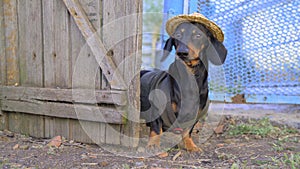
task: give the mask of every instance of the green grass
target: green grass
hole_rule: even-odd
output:
[[[298,131],[295,129],[291,129],[286,127],[280,128],[272,125],[269,119],[268,118],[264,118],[258,121],[249,120],[248,123],[243,123],[236,125],[231,125],[229,128],[229,135],[233,136],[244,135],[254,135],[262,137],[272,136],[273,137],[277,137],[289,134],[297,133]]]
[[[286,153],[282,156],[284,157],[277,158],[279,159],[272,158],[273,163],[277,166],[283,167],[287,168],[296,169],[300,168],[300,154],[298,151],[298,153],[294,153],[288,154]]]

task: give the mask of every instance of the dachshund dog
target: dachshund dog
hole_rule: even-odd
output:
[[[208,106],[208,62],[218,65],[223,64],[226,58],[227,51],[222,42],[219,42],[205,26],[199,23],[193,22],[184,22],[177,26],[174,33],[165,43],[162,61],[165,60],[174,46],[176,51],[176,59],[170,66],[168,71],[156,70],[149,71],[147,70],[141,71],[141,94],[140,98],[141,104],[141,118],[146,119],[146,123],[150,128],[150,133],[147,147],[151,148],[160,146],[160,135],[165,131],[171,131],[177,134],[181,134],[184,147],[187,151],[202,151],[193,141],[191,137],[192,130],[198,121],[205,118],[207,114]]]

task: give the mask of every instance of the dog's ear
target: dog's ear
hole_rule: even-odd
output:
[[[169,55],[172,50],[173,46],[175,46],[175,40],[171,37],[166,41],[163,51],[163,55],[161,59],[161,62],[165,61],[166,59]]]
[[[227,50],[223,44],[224,43],[219,42],[218,40],[211,36],[210,39],[209,37],[211,43],[207,49],[206,52],[206,54],[209,60],[215,65],[222,65],[225,61],[227,54]]]

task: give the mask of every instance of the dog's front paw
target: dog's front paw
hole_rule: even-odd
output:
[[[183,143],[184,149],[185,149],[190,152],[198,152],[202,153],[204,151],[196,145],[193,141],[191,137],[186,137],[184,138],[183,139]]]
[[[196,146],[187,146],[185,147],[187,151],[192,152],[197,152],[201,153],[204,151],[202,149]]]

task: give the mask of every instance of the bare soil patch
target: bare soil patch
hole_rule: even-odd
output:
[[[155,169],[162,168],[230,168],[234,169],[241,168],[300,168],[300,134],[298,130],[285,127],[272,125],[267,119],[259,120],[242,120],[234,118],[226,118],[211,137],[202,144],[198,143],[204,151],[203,153],[190,153],[175,147],[165,150],[160,150],[160,153],[150,155],[146,155],[148,152],[141,147],[137,149],[125,149],[120,147],[112,146],[116,152],[107,151],[109,146],[88,145],[67,140],[61,139],[57,136],[54,140],[44,139],[38,139],[6,131],[0,131],[0,168],[100,168],[151,168]],[[200,137],[196,130],[192,137]]]

